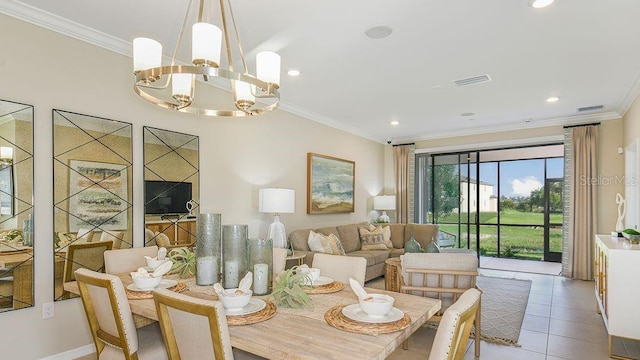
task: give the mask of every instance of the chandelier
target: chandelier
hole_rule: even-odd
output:
[[[256,75],[250,75],[242,48],[230,0],[219,0],[219,6],[222,29],[208,22],[203,21],[205,6],[209,1],[199,0],[197,21],[191,28],[191,65],[177,64],[177,56],[187,24],[193,0],[190,0],[183,21],[170,65],[162,67],[162,45],[157,41],[147,38],[135,38],[133,42],[133,60],[135,80],[134,90],[142,98],[161,107],[178,111],[209,116],[227,116],[236,117],[261,114],[276,109],[279,104],[280,56],[272,51],[260,51],[256,56]],[[217,100],[199,98],[196,103],[196,82],[210,82],[214,77],[230,82],[233,98],[233,106],[228,103],[228,109],[215,109],[208,105]],[[234,71],[233,66],[231,35],[235,37],[235,43],[241,62],[242,72]],[[220,63],[223,43],[228,65],[227,69],[221,68]]]

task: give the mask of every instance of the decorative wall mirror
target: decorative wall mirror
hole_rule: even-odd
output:
[[[145,185],[145,246],[157,245],[167,247],[191,246],[195,243],[196,227],[196,217],[199,211],[199,140],[198,136],[191,135],[149,127],[144,127],[143,132],[144,143]]]
[[[54,300],[78,297],[63,290],[63,283],[75,280],[74,272],[79,266],[98,271],[104,271],[104,250],[132,247],[132,125],[128,123],[53,109],[54,232]]]
[[[0,312],[34,306],[33,287],[33,178],[33,106],[8,101],[0,100]]]

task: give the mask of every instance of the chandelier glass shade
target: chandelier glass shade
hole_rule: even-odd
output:
[[[191,64],[177,64],[176,57],[184,35],[193,0],[190,0],[187,9],[170,65],[162,67],[162,45],[157,41],[147,38],[136,38],[133,42],[133,63],[135,79],[134,91],[142,98],[161,107],[178,111],[211,116],[230,116],[235,117],[261,114],[275,109],[279,106],[280,56],[272,51],[260,51],[256,56],[256,69],[255,76],[249,73],[229,0],[219,0],[219,6],[222,29],[211,23],[203,21],[205,5],[213,6],[206,0],[199,0],[198,20],[191,28]],[[228,109],[215,109],[211,104],[215,102],[220,103],[219,99],[206,99],[198,98],[197,105],[195,102],[197,81],[209,82],[213,78],[229,80],[233,95],[233,104],[229,104]],[[230,35],[234,36],[242,68],[241,72],[235,71],[230,39]],[[226,54],[228,68],[224,69],[220,67],[223,50]],[[230,34],[229,25],[233,30]]]

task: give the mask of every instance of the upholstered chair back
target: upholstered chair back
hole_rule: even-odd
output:
[[[119,274],[137,271],[138,267],[143,267],[147,265],[144,256],[156,257],[158,250],[158,246],[152,246],[124,249],[109,250],[104,252],[104,256],[105,272],[109,274]]]
[[[364,286],[367,262],[365,258],[356,256],[351,256],[331,255],[319,253],[315,253],[313,259],[312,267],[320,269],[320,275],[332,278],[345,284],[349,284],[349,278],[353,278]]]
[[[156,289],[153,294],[164,339],[170,359],[192,360],[207,359],[234,359],[224,308],[220,302],[196,298],[164,289]]]
[[[481,291],[472,288],[465,291],[460,297],[457,302],[448,308],[441,319],[429,356],[429,360],[454,360],[463,359],[466,351],[466,347],[473,324],[479,309]]]
[[[75,271],[80,268],[86,268],[94,271],[103,272],[104,270],[104,252],[112,249],[113,243],[112,241],[105,241],[103,242],[84,243],[76,244],[72,244],[67,247],[67,254],[65,260],[63,279],[64,282],[75,281]]]

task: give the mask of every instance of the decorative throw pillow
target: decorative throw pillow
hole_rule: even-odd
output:
[[[377,228],[372,231],[364,227],[360,227],[359,231],[361,242],[361,250],[387,250],[388,248],[384,241],[384,236],[382,232],[382,228]]]
[[[381,229],[382,231],[384,242],[384,243],[387,247],[387,248],[391,249],[393,248],[393,244],[391,241],[391,230],[390,226],[386,225],[388,226],[382,226],[377,228],[377,229]]]
[[[158,247],[168,247],[172,244],[170,244],[170,240],[166,234],[157,232],[155,234],[156,243]]]
[[[345,251],[341,243],[341,242],[337,236],[333,234],[330,234],[327,238],[328,241],[332,251],[333,256],[334,255],[346,255]]]
[[[323,234],[317,233],[313,231],[310,231],[308,241],[308,245],[311,251],[323,253],[332,254],[332,251],[329,242]]]

